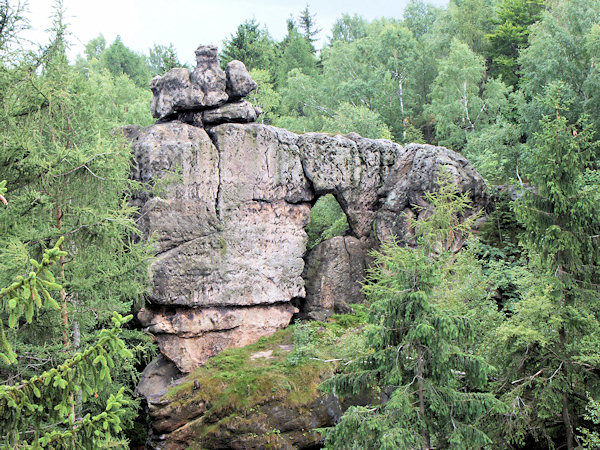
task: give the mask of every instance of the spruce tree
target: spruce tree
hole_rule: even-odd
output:
[[[100,330],[97,342],[80,352],[75,353],[61,364],[26,379],[17,378],[6,384],[0,384],[0,448],[97,448],[101,445],[122,445],[123,420],[129,415],[132,402],[125,394],[125,387],[109,395],[103,411],[96,414],[75,415],[75,407],[79,408],[91,398],[98,398],[98,392],[106,391],[112,380],[111,373],[117,364],[132,359],[133,355],[120,337],[122,325],[131,319],[131,315],[126,317],[113,313],[113,328]],[[8,316],[8,328],[16,330],[22,322],[29,324],[45,309],[61,309],[58,303],[53,297],[52,291],[60,291],[64,288],[58,283],[52,270],[68,253],[60,249],[64,238],[61,237],[52,248],[45,251],[41,261],[30,260],[31,270],[26,276],[18,275],[10,285],[0,290],[0,304]],[[0,358],[8,365],[17,364],[18,356],[8,341],[4,323],[0,320]],[[7,189],[2,186],[0,190],[0,196]]]
[[[600,392],[600,380],[594,368],[600,359],[600,319],[598,307],[600,296],[600,202],[597,166],[599,147],[585,116],[575,123],[567,121],[570,93],[564,83],[554,83],[548,86],[542,99],[547,109],[554,109],[554,113],[541,120],[530,151],[532,172],[529,178],[534,187],[525,191],[522,200],[516,204],[517,217],[524,228],[523,243],[529,255],[531,276],[524,283],[524,298],[512,307],[511,316],[498,331],[499,342],[503,344],[501,355],[506,369],[504,383],[508,399],[518,412],[507,425],[509,436],[518,443],[530,432],[536,440],[560,443],[571,449],[576,446],[576,429],[581,424],[586,404],[586,392],[596,399]],[[558,434],[555,426],[558,417],[563,427]]]
[[[485,416],[500,409],[502,405],[491,394],[483,392],[491,367],[472,350],[475,333],[473,318],[441,305],[435,294],[435,288],[441,281],[450,241],[468,230],[456,220],[465,207],[465,201],[449,184],[442,182],[439,193],[430,195],[429,200],[440,205],[448,200],[452,213],[447,216],[447,210],[434,211],[421,231],[421,246],[415,249],[400,246],[394,241],[384,243],[374,257],[374,263],[364,288],[370,303],[369,325],[365,352],[347,366],[348,371],[324,382],[324,388],[338,395],[369,393],[372,398],[382,397],[382,401],[366,407],[350,407],[327,437],[327,448],[423,448],[480,448],[492,442],[484,431]]]
[[[321,32],[321,29],[317,28],[315,20],[316,14],[311,14],[308,3],[300,14],[298,18],[298,25],[301,30],[304,37],[309,43],[313,49],[314,54],[314,45],[313,45],[316,41],[316,35]]]
[[[39,296],[32,287],[29,303],[19,302],[13,297],[2,298],[0,321],[11,326],[4,328],[4,338],[14,353],[3,351],[8,358],[0,361],[0,383],[20,385],[40,374],[65,365],[71,368],[70,360],[104,342],[103,346],[110,345],[103,337],[111,326],[114,311],[125,317],[141,302],[146,288],[148,248],[136,242],[138,232],[126,197],[136,186],[128,181],[130,166],[130,149],[115,126],[130,114],[123,106],[116,88],[131,87],[132,83],[120,83],[105,71],[82,72],[69,64],[66,55],[66,31],[58,9],[50,42],[35,52],[21,48],[13,38],[0,49],[0,180],[7,181],[2,195],[9,205],[0,208],[0,286],[12,286],[15,274],[35,273],[33,261],[42,261],[45,253],[61,236],[60,253],[53,265],[54,282],[62,287],[51,296],[61,307],[36,307],[35,299],[44,295],[38,285]],[[92,417],[102,414],[110,397],[119,395],[120,389],[131,390],[137,376],[136,366],[140,357],[150,352],[150,339],[138,331],[123,329],[122,336],[135,350],[136,359],[128,358],[115,359],[114,367],[109,366],[113,382],[86,397],[85,386],[75,383],[67,402],[76,420],[89,412]],[[40,427],[50,426],[54,419],[40,419]],[[130,420],[136,408],[123,408]],[[22,424],[29,434],[34,424],[30,421],[27,426]],[[15,308],[25,308],[22,314],[15,315]],[[29,442],[33,434],[20,435]],[[86,400],[79,402],[79,389]],[[16,361],[10,355],[19,355]]]

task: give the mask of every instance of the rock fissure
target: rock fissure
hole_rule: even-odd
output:
[[[246,346],[287,326],[293,316],[322,320],[334,313],[351,311],[349,304],[365,301],[360,284],[370,263],[369,251],[394,234],[403,244],[414,244],[414,234],[405,218],[416,216],[414,205],[426,207],[425,194],[435,188],[437,176],[442,166],[451,174],[461,192],[469,193],[474,213],[487,206],[486,184],[464,157],[445,148],[414,144],[404,147],[390,141],[365,139],[354,133],[345,136],[310,133],[299,135],[268,125],[253,123],[261,112],[243,99],[256,85],[241,62],[231,61],[224,72],[218,65],[216,47],[198,47],[196,70],[177,68],[151,81],[153,96],[151,108],[157,124],[131,134],[136,167],[132,177],[150,184],[165,183],[165,193],[160,198],[142,194],[136,201],[140,208],[139,225],[145,236],[155,236],[157,257],[151,268],[151,304],[137,314],[141,324],[155,336],[161,355],[144,370],[138,390],[147,400],[157,431],[166,414],[172,414],[167,429],[190,433],[189,419],[201,416],[200,408],[194,413],[174,412],[172,404],[161,397],[183,377],[226,348]],[[328,239],[307,251],[306,225],[318,196],[333,193],[347,217],[350,233]],[[187,448],[186,439],[177,437],[170,431],[168,448]],[[172,180],[173,167],[181,167],[181,179]],[[167,448],[164,439],[157,439],[156,448]]]

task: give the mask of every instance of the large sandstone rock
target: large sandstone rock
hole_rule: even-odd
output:
[[[412,232],[405,222],[405,217],[415,213],[414,205],[425,206],[424,194],[433,189],[440,168],[449,171],[462,190],[471,193],[475,211],[487,202],[483,181],[463,157],[447,149],[423,145],[400,146],[389,141],[370,140],[354,135],[333,137],[317,132],[299,136],[284,130],[260,124],[223,124],[207,130],[178,122],[168,122],[129,132],[134,137],[135,179],[155,185],[154,195],[140,196],[140,225],[146,235],[154,240],[158,255],[152,266],[151,303],[174,308],[170,314],[172,327],[165,327],[160,307],[150,307],[143,321],[155,335],[163,354],[183,372],[188,372],[222,349],[249,343],[288,324],[293,312],[289,302],[300,298],[303,314],[313,317],[325,317],[334,312],[348,311],[348,303],[362,301],[360,287],[370,247],[393,233],[406,243],[412,243]],[[314,196],[329,192],[336,196],[348,217],[354,236],[341,237],[322,243],[305,256],[307,238],[304,228],[308,224],[310,204]],[[211,308],[230,308],[219,316],[220,325],[198,330],[201,318],[210,316]],[[182,319],[191,314],[195,321]]]
[[[242,63],[233,60],[224,71],[219,68],[216,47],[200,46],[196,52],[197,66],[193,73],[180,67],[152,80],[152,113],[160,122],[148,128],[128,127],[122,133],[132,141],[135,162],[131,177],[153,187],[132,200],[140,211],[138,222],[144,234],[156,246],[156,257],[151,267],[152,280],[148,306],[139,313],[139,320],[155,337],[162,354],[144,370],[138,390],[148,401],[159,448],[187,448],[200,429],[207,432],[201,445],[216,447],[252,448],[254,435],[267,432],[265,425],[288,431],[282,442],[289,447],[319,444],[312,438],[305,438],[302,430],[330,424],[333,417],[315,396],[296,409],[268,402],[260,405],[261,419],[223,420],[214,428],[206,399],[173,402],[164,396],[165,391],[186,379],[190,372],[224,349],[249,344],[287,325],[299,304],[302,317],[325,318],[332,313],[349,311],[348,303],[363,301],[360,284],[369,261],[368,251],[393,234],[404,244],[414,245],[414,234],[406,219],[429,213],[425,195],[435,188],[440,170],[448,171],[461,191],[470,194],[473,214],[486,206],[488,199],[484,182],[465,158],[445,148],[413,144],[403,147],[390,141],[366,139],[354,133],[342,137],[318,133],[296,134],[274,127],[253,123],[260,112],[243,98],[256,86]],[[310,206],[319,196],[332,193],[348,217],[350,235],[329,239],[306,253],[307,236],[304,229],[309,220]],[[463,244],[458,238],[452,245],[455,251]]]
[[[305,178],[293,133],[262,125],[245,126],[230,124],[214,127],[210,132],[217,147],[203,129],[178,122],[158,124],[138,132],[134,141],[135,167],[133,178],[156,186],[156,196],[145,195],[138,199],[141,214],[139,222],[146,236],[154,238],[158,256],[152,265],[151,307],[139,314],[142,322],[155,335],[162,353],[183,372],[188,372],[225,348],[248,344],[288,324],[295,310],[290,303],[291,298],[304,297],[303,259],[307,238],[304,228],[309,221],[309,203],[313,195]],[[164,310],[157,305],[174,307],[167,322]]]

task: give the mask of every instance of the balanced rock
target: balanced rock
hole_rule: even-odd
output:
[[[224,71],[220,68],[217,56],[217,48],[213,46],[200,46],[196,51],[197,68],[192,72],[185,68],[174,68],[162,76],[156,76],[150,82],[150,87],[154,95],[151,104],[151,110],[153,117],[161,119],[167,118],[176,112],[205,109],[223,104],[229,99],[226,90],[226,76]]]
[[[235,60],[229,62],[226,68],[227,87],[226,91],[230,99],[238,99],[246,97],[249,93],[257,88],[257,84],[251,77],[245,66],[241,61]]]
[[[196,51],[196,67],[192,73],[187,68],[174,68],[162,76],[155,76],[149,84],[153,94],[151,110],[154,117],[162,121],[176,120],[200,127],[232,122],[245,123],[254,122],[261,113],[260,108],[255,108],[248,102],[243,100],[251,91],[257,88],[257,84],[251,77],[244,64],[236,60],[230,62],[224,72],[219,65],[216,46],[200,46]]]

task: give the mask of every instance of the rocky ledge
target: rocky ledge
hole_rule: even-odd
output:
[[[131,127],[125,131],[133,144],[135,164],[133,178],[154,187],[134,200],[140,209],[139,226],[156,247],[156,258],[152,265],[152,287],[148,306],[138,314],[141,322],[155,337],[162,355],[145,369],[138,391],[148,399],[153,417],[158,421],[165,401],[160,400],[173,381],[206,363],[207,359],[227,348],[245,346],[288,325],[294,313],[311,318],[325,318],[335,311],[347,311],[349,303],[361,301],[360,281],[368,262],[368,251],[393,235],[402,242],[413,244],[413,233],[406,219],[428,213],[425,193],[435,189],[439,170],[449,171],[460,190],[470,195],[474,214],[489,202],[484,181],[464,157],[446,148],[412,144],[405,147],[386,140],[365,139],[356,134],[332,136],[320,133],[297,134],[267,125],[252,123],[260,112],[243,99],[256,85],[240,61],[231,61],[224,72],[219,67],[215,47],[201,47],[196,51],[198,67],[192,72],[178,68],[152,80],[152,112],[159,122],[145,129]],[[305,227],[309,220],[310,208],[321,195],[333,194],[348,218],[349,234],[322,243],[307,253]]]

